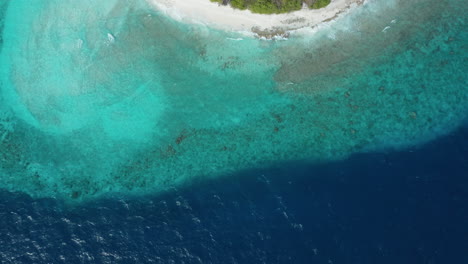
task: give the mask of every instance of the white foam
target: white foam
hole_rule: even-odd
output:
[[[107,37],[109,42],[112,43],[116,42],[115,41],[115,37],[110,33],[107,33]]]
[[[363,3],[365,0],[334,0],[326,7],[319,9],[311,9],[304,7],[300,10],[290,13],[266,15],[253,13],[248,10],[242,10],[234,9],[229,6],[225,6],[205,0],[147,0],[151,5],[164,14],[178,21],[188,23],[207,25],[214,28],[230,31],[243,32],[251,32],[253,28],[257,28],[261,30],[279,28],[286,30],[295,30],[303,28],[311,28],[323,22],[332,20],[349,9]]]

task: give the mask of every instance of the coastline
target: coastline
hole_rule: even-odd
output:
[[[320,9],[310,9],[306,7],[300,10],[289,13],[265,15],[253,13],[248,10],[243,10],[235,9],[229,6],[225,6],[206,0],[146,0],[150,5],[172,18],[180,22],[206,25],[216,29],[237,32],[264,38],[287,37],[291,31],[306,28],[312,28],[323,22],[331,21],[354,6],[362,5],[366,0],[332,0],[328,6]]]

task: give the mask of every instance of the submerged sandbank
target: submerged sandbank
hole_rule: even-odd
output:
[[[58,0],[40,1],[16,0],[10,2],[6,13],[0,64],[0,188],[27,193],[35,197],[55,197],[78,202],[110,193],[141,194],[157,192],[231,174],[244,169],[265,167],[283,161],[301,160],[313,163],[328,162],[345,158],[356,153],[375,151],[383,152],[420,145],[453,130],[466,120],[468,97],[466,82],[465,22],[459,19],[465,12],[462,1],[416,0],[370,1],[312,35],[281,41],[260,41],[251,37],[233,42],[233,33],[198,25],[180,23],[151,8],[142,0],[122,0],[93,1]]]
[[[241,10],[235,9],[229,6],[225,6],[206,0],[146,0],[156,8],[172,18],[187,23],[204,24],[214,28],[231,31],[235,31],[247,33],[254,33],[267,36],[275,33],[279,35],[285,34],[289,31],[310,27],[311,28],[323,22],[332,20],[352,7],[363,4],[364,0],[332,0],[328,6],[320,9],[310,9],[306,7],[298,11],[282,14],[273,14],[269,15],[261,14],[255,14],[248,10]]]

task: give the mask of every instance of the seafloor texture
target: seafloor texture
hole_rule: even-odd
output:
[[[23,194],[0,191],[0,263],[5,264],[44,263],[64,264],[77,263],[135,264],[150,263],[198,264],[202,263],[251,264],[343,264],[429,264],[468,263],[468,227],[466,223],[468,198],[468,126],[422,146],[400,152],[356,154],[345,160],[320,164],[294,163],[279,163],[270,168],[241,171],[229,176],[198,183],[186,188],[175,188],[166,193],[141,197],[113,197],[109,199],[100,199],[74,207],[63,206],[60,200],[47,198],[35,199]]]
[[[370,1],[355,12],[327,25],[312,35],[297,35],[287,41],[263,41],[212,30],[200,25],[178,24],[152,10],[142,1],[10,0],[5,13],[0,64],[0,187],[15,191],[22,191],[34,196],[51,196],[79,199],[110,192],[149,192],[241,169],[267,165],[274,161],[300,159],[317,162],[341,159],[353,153],[390,148],[402,148],[426,142],[459,126],[467,116],[468,111],[466,5],[463,0]]]

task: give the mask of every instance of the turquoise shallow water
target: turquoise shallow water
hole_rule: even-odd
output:
[[[314,34],[297,35],[286,41],[263,41],[255,39],[232,40],[241,36],[196,25],[179,24],[154,11],[141,0],[74,1],[70,0],[13,0],[5,4],[1,54],[0,121],[0,186],[9,190],[22,191],[34,196],[52,196],[76,199],[87,198],[111,192],[143,193],[156,191],[212,176],[217,176],[240,169],[263,166],[282,160],[303,160],[322,162],[345,158],[353,153],[403,148],[424,143],[453,130],[465,121],[468,113],[467,58],[466,5],[460,0],[371,1],[352,13],[324,26]]]

